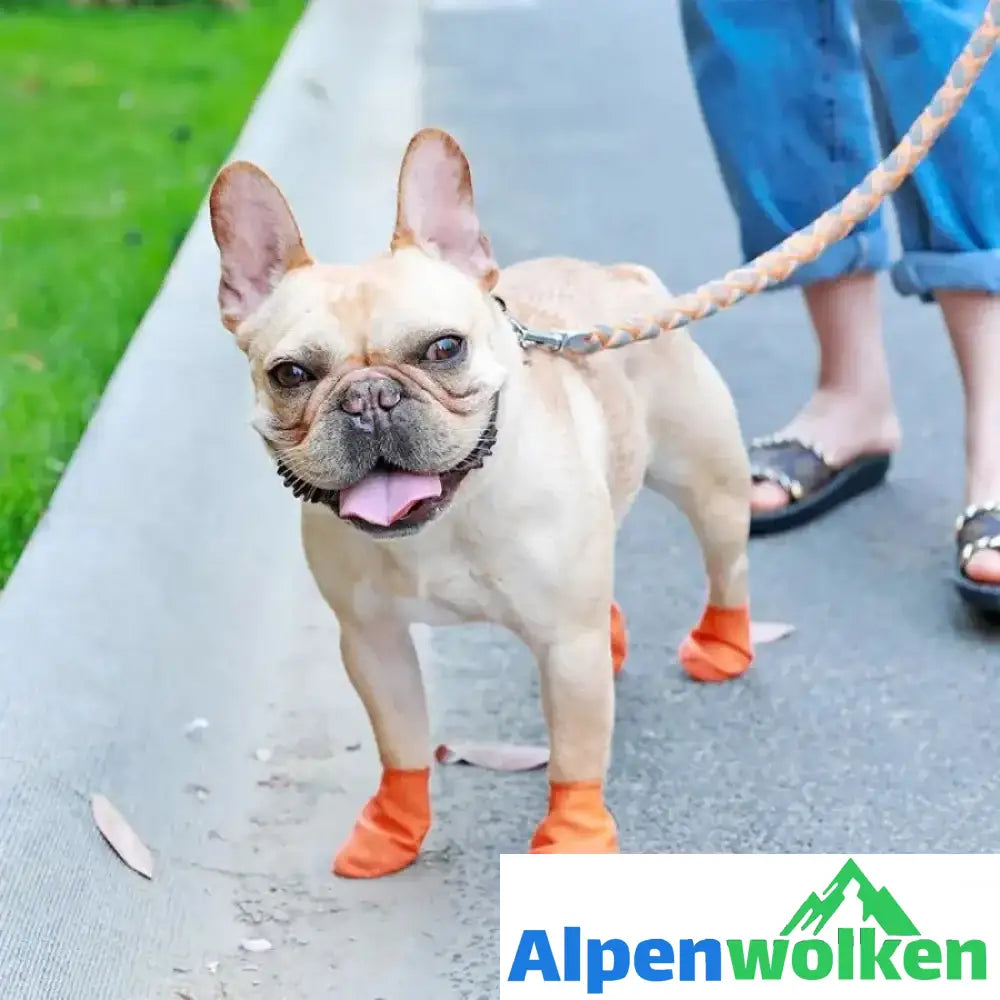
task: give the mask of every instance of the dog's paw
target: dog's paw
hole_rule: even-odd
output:
[[[706,609],[700,622],[680,646],[679,657],[684,670],[692,679],[703,682],[723,682],[741,676],[751,665],[753,658],[750,630],[749,608],[745,606],[737,608],[722,608],[709,605]]]
[[[332,871],[339,876],[353,878],[376,878],[400,871],[415,861],[430,826],[429,768],[415,771],[385,769],[377,794],[366,804],[351,834],[334,859]]]
[[[602,782],[589,782],[551,783],[549,813],[538,826],[531,843],[531,853],[600,854],[618,852],[618,834],[614,819],[604,803]]]
[[[616,677],[623,671],[628,651],[628,638],[626,621],[618,604],[612,602],[610,616],[610,638],[613,672]]]

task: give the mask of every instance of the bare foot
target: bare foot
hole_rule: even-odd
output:
[[[899,447],[901,436],[900,426],[890,400],[874,402],[830,389],[818,389],[801,411],[778,433],[778,437],[791,436],[818,446],[830,464],[838,468],[865,454],[881,454],[894,452]],[[787,505],[791,499],[783,487],[773,482],[754,483],[751,495],[751,507],[754,512],[770,512]]]

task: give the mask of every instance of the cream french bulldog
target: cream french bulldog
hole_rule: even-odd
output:
[[[612,599],[615,532],[643,483],[672,500],[686,515],[701,545],[708,580],[706,612],[680,648],[681,664],[697,680],[720,681],[740,675],[750,664],[747,552],[750,470],[731,396],[716,369],[683,329],[623,350],[580,358],[521,346],[513,319],[535,329],[578,329],[662,310],[670,295],[654,273],[639,265],[602,266],[573,259],[531,259],[500,271],[476,214],[468,162],[453,137],[430,128],[414,135],[402,161],[390,252],[360,265],[324,265],[310,258],[288,204],[268,176],[248,162],[231,163],[216,178],[210,202],[213,232],[221,255],[221,318],[249,360],[256,397],[254,424],[301,505],[305,554],[320,591],[339,620],[343,663],[371,721],[382,764],[381,782],[333,863],[338,875],[376,878],[414,862],[430,824],[429,775],[431,744],[422,673],[408,627],[415,623],[496,622],[520,636],[537,658],[551,747],[549,808],[530,841],[532,852],[604,853],[618,850],[617,829],[602,795],[613,726],[614,678],[624,654],[624,624]]]

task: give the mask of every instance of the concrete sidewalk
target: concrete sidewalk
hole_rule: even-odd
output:
[[[335,882],[328,873],[331,855],[377,774],[368,729],[339,668],[336,624],[314,592],[300,554],[296,514],[248,426],[250,396],[245,363],[216,317],[217,255],[203,210],[120,367],[55,497],[0,601],[0,969],[0,996],[14,1000],[174,1000],[182,988],[198,997],[316,997],[322,995],[406,995],[415,963],[427,968],[428,939],[418,933],[390,964],[380,958],[386,939],[407,940],[418,911],[450,949],[452,913],[447,895],[435,902],[429,887],[441,884],[433,862],[409,881],[362,886]],[[255,160],[278,178],[304,222],[310,245],[321,257],[350,260],[385,248],[391,230],[398,155],[419,122],[419,10],[416,2],[315,0],[255,108],[234,155]],[[109,795],[155,851],[157,871],[151,884],[131,874],[106,850],[90,819],[87,798],[95,790]],[[268,936],[275,950],[264,957],[239,953],[241,938]],[[185,737],[185,725],[198,716],[211,723],[198,740]],[[267,764],[254,759],[258,747],[274,751]]]
[[[16,1000],[175,1000],[180,990],[200,1000],[438,1000],[496,995],[497,854],[523,850],[545,801],[545,777],[447,768],[435,776],[436,825],[421,863],[399,876],[371,884],[335,881],[328,860],[376,778],[369,728],[338,664],[336,625],[316,595],[300,556],[296,512],[248,425],[250,394],[245,365],[215,316],[217,256],[202,212],[112,384],[52,504],[0,601],[0,997]],[[737,685],[701,688],[682,679],[673,653],[703,599],[697,552],[683,520],[645,496],[622,534],[619,595],[630,617],[635,644],[620,695],[610,798],[628,851],[979,851],[1000,847],[1000,790],[996,779],[999,636],[968,620],[945,583],[961,469],[957,382],[933,309],[890,301],[886,318],[907,442],[888,487],[795,536],[753,545],[754,616],[793,622],[797,634],[760,652],[757,669]],[[737,259],[734,231],[692,97],[672,4],[447,0],[314,0],[246,128],[235,155],[256,160],[282,184],[317,256],[348,261],[384,248],[391,230],[397,163],[410,133],[425,123],[453,129],[471,156],[482,216],[502,262],[547,251],[646,262],[679,291],[720,273]],[[494,629],[442,632],[428,661],[435,735],[544,739],[533,670],[524,651]],[[772,294],[702,324],[696,332],[733,386],[748,434],[769,429],[787,416],[805,390],[813,358],[797,298]],[[104,847],[90,821],[87,795],[107,793],[156,852],[157,874],[151,884],[130,873]],[[275,948],[262,956],[238,951],[243,937],[267,937]],[[196,716],[211,723],[198,739],[183,732]]]

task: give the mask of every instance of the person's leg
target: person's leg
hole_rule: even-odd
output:
[[[944,314],[960,369],[965,395],[966,505],[976,506],[989,502],[1000,502],[1000,296],[976,291],[947,290],[940,287],[935,289],[935,294]],[[1000,551],[987,549],[971,556],[963,572],[972,579],[984,583],[1000,583]]]
[[[817,385],[811,398],[775,437],[793,438],[821,445],[825,459],[834,467],[841,467],[861,454],[894,452],[900,443],[900,430],[893,404],[883,340],[876,275],[862,272],[808,285],[803,290],[819,345],[819,371]],[[779,483],[764,481],[754,484],[751,508],[757,512],[778,510],[789,503],[789,493]]]
[[[876,162],[868,93],[853,25],[850,0],[684,0],[682,7],[684,35],[697,94],[729,198],[738,216],[744,257],[751,259],[815,218],[847,193]],[[899,439],[882,342],[875,272],[889,265],[889,248],[881,211],[789,279],[802,286],[818,340],[820,360],[818,385],[812,398],[777,436],[793,436],[820,443],[829,462],[838,466],[863,453],[893,451]],[[760,482],[753,489],[754,511],[772,510],[789,502],[788,492],[776,483]]]
[[[966,102],[918,170],[899,192],[896,204],[904,255],[891,274],[897,291],[936,300],[941,306],[958,362],[965,391],[966,441],[966,502],[972,506],[1000,500],[1000,172],[1000,148],[996,140],[1000,109],[1000,61],[990,61]],[[895,142],[924,108],[983,15],[983,0],[857,0],[857,14],[886,142]],[[1000,550],[975,553],[964,570],[974,580],[1000,583]]]

